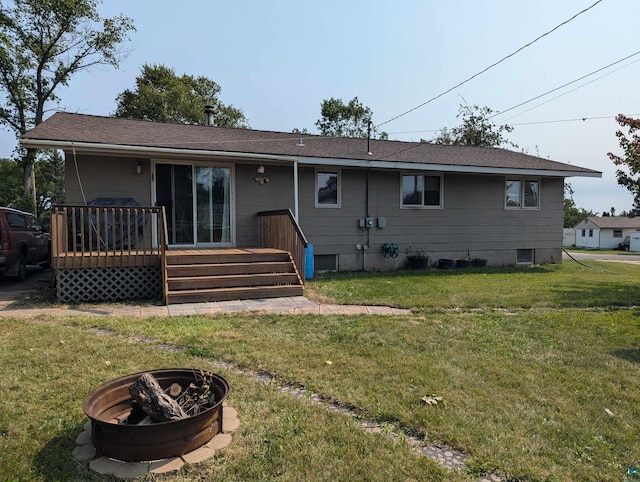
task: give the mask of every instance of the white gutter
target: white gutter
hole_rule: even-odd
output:
[[[429,171],[470,173],[485,174],[515,174],[536,176],[567,177],[577,176],[582,177],[594,177],[601,178],[603,173],[599,172],[565,171],[559,170],[530,169],[459,165],[415,163],[405,162],[366,160],[359,160],[341,159],[337,163],[334,159],[333,162],[323,158],[301,157],[298,162],[302,164],[339,166],[348,167],[373,167],[383,169],[393,169]]]
[[[299,221],[298,215],[299,203],[299,198],[298,175],[298,161],[296,160],[293,167],[294,169],[294,217],[297,223]]]
[[[306,165],[318,165],[363,168],[371,167],[380,169],[451,172],[482,174],[495,174],[506,175],[510,174],[553,177],[589,177],[602,178],[602,173],[596,172],[511,168],[459,165],[417,163],[362,159],[341,159],[277,155],[192,149],[121,145],[64,141],[52,141],[29,139],[20,139],[20,144],[25,147],[42,148],[55,148],[59,149],[74,148],[78,151],[86,150],[128,154],[137,153],[151,156],[155,154],[235,158],[295,162]]]
[[[28,139],[21,139],[20,144],[25,147],[36,148],[54,148],[58,149],[75,148],[76,152],[81,152],[86,150],[95,151],[100,151],[114,153],[137,153],[150,155],[155,154],[185,155],[194,156],[222,157],[239,158],[248,159],[246,158],[280,161],[288,161],[292,162],[298,159],[297,157],[276,155],[233,152],[175,148],[170,148],[139,146],[92,143],[65,141],[51,141]]]

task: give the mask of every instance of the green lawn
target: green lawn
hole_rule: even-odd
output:
[[[229,361],[242,368],[271,373],[283,382],[298,384],[353,407],[365,417],[393,424],[433,441],[443,441],[470,454],[469,473],[455,474],[414,453],[403,444],[362,432],[348,416],[328,413],[303,399],[293,399],[246,376],[215,369],[232,383],[231,404],[238,409],[243,424],[229,450],[213,462],[188,469],[179,480],[475,480],[482,471],[495,469],[515,480],[601,481],[623,479],[627,466],[640,464],[640,347],[640,302],[640,267],[615,263],[589,263],[604,271],[588,270],[572,264],[544,268],[326,276],[309,283],[313,296],[342,302],[388,304],[413,308],[409,316],[281,316],[260,314],[142,319],[107,317],[45,318],[37,322],[0,318],[0,374],[5,392],[0,404],[0,479],[30,480],[79,479],[90,476],[69,458],[82,419],[81,400],[96,384],[121,375],[149,368],[187,365],[212,369],[211,360]],[[174,354],[128,341],[128,335],[149,336],[189,348],[185,354]],[[95,326],[111,328],[122,337],[102,337],[86,329]],[[429,393],[443,397],[444,402],[432,407],[419,400]]]
[[[405,271],[365,274],[343,273],[318,277],[309,284],[313,296],[317,299],[329,299],[348,304],[372,304],[408,307],[421,311],[458,308],[463,309],[518,309],[607,308],[640,305],[640,283],[638,266],[624,263],[605,263],[586,261],[593,269],[588,269],[570,261],[560,265],[535,266],[519,269],[497,269],[433,270],[421,272]]]

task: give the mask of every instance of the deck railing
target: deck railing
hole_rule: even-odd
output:
[[[258,212],[260,241],[261,247],[280,249],[288,251],[291,255],[298,271],[301,283],[304,283],[306,266],[305,249],[308,245],[308,241],[294,217],[290,209],[284,209],[282,210],[268,211]]]
[[[85,268],[160,265],[166,248],[166,224],[163,207],[97,206],[66,205],[53,207],[51,220],[52,254],[53,267],[57,269],[68,268]]]

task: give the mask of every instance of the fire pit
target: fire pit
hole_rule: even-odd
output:
[[[91,438],[97,454],[124,461],[144,461],[179,456],[189,452],[207,443],[217,434],[222,432],[223,404],[229,393],[229,384],[221,377],[214,374],[212,390],[215,395],[214,405],[205,409],[198,414],[184,419],[146,425],[131,425],[123,423],[131,411],[133,401],[128,388],[144,373],[152,374],[164,391],[175,383],[185,387],[196,381],[199,370],[189,369],[162,369],[133,374],[113,380],[93,390],[84,400],[82,408],[91,421]]]

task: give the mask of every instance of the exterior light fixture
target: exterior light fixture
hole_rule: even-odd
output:
[[[254,182],[260,185],[262,185],[269,182],[269,177],[264,175],[265,171],[264,167],[261,163],[257,169],[257,171],[258,175],[254,177]]]
[[[143,168],[141,161],[138,161],[135,166],[135,174],[139,175],[142,174]]]

